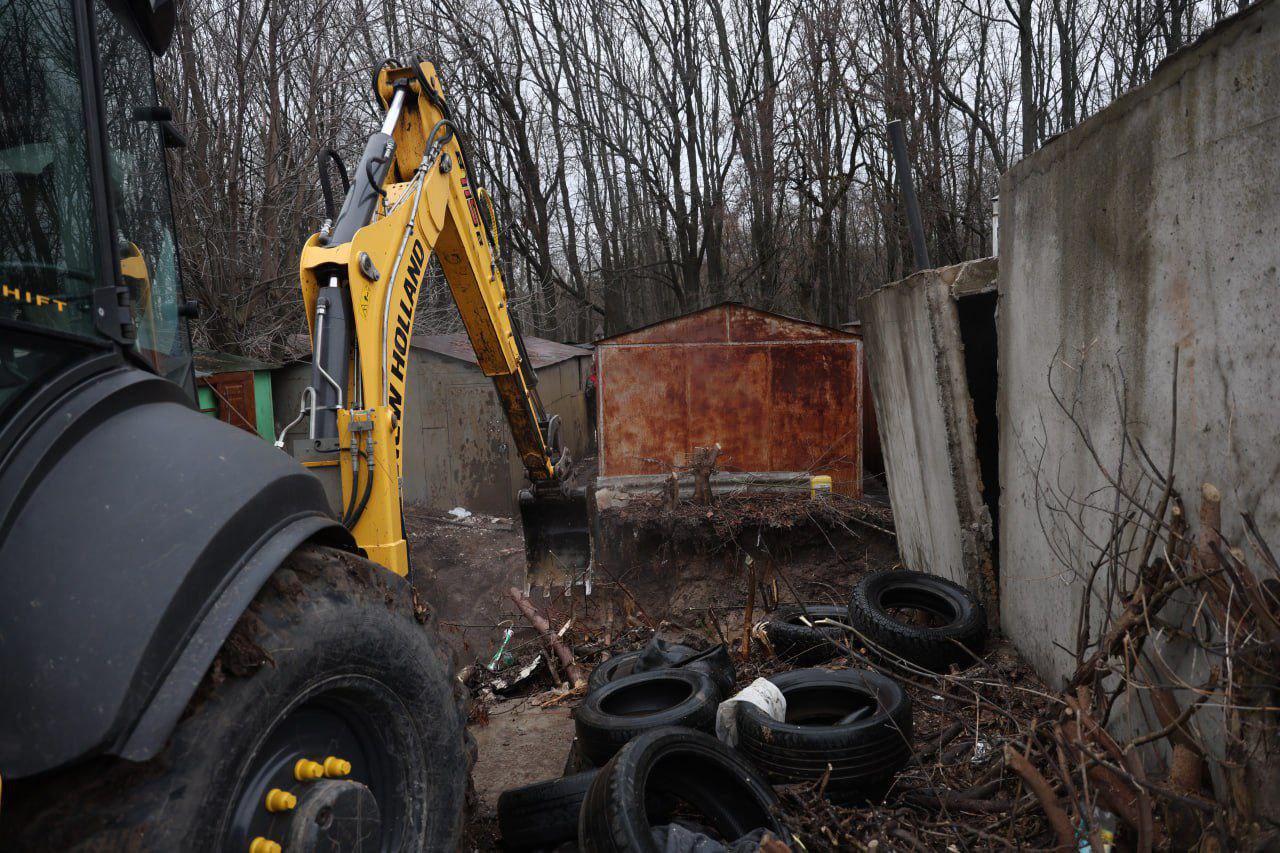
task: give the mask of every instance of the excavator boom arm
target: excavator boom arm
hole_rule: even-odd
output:
[[[439,263],[482,371],[492,379],[535,497],[553,499],[561,479],[558,421],[543,409],[517,323],[511,313],[500,268],[494,215],[460,131],[451,116],[434,66],[425,62],[407,67],[379,69],[374,89],[386,112],[381,129],[369,139],[340,210],[305,245],[301,261],[301,282],[313,343],[313,379],[303,398],[303,415],[310,415],[309,434],[318,453],[333,454],[342,474],[345,522],[371,557],[403,575],[409,570],[400,509],[402,431],[415,309],[432,253]],[[529,543],[543,541],[536,531],[525,530]]]

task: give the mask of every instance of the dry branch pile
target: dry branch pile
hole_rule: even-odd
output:
[[[1046,691],[1012,653],[997,651],[964,673],[936,676],[918,671],[892,673],[909,685],[915,702],[919,745],[915,765],[900,776],[883,804],[852,808],[835,807],[814,790],[790,790],[785,798],[806,849],[946,849],[1050,848],[1103,850],[1112,839],[1121,850],[1264,850],[1280,846],[1280,835],[1254,804],[1267,772],[1266,747],[1274,744],[1280,632],[1280,566],[1249,515],[1244,516],[1245,538],[1262,577],[1255,576],[1243,549],[1222,540],[1217,489],[1202,488],[1199,538],[1190,537],[1181,495],[1167,487],[1160,510],[1148,518],[1153,541],[1143,552],[1158,554],[1126,585],[1122,562],[1099,565],[1094,582],[1105,576],[1121,605],[1093,632],[1087,604],[1082,608],[1076,670],[1061,693]],[[1105,728],[1124,715],[1135,734],[1121,741]]]

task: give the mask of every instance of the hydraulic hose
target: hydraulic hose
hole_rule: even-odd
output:
[[[337,216],[337,210],[333,195],[329,171],[330,163],[336,164],[342,181],[344,195],[349,191],[350,182],[345,165],[336,151],[332,148],[326,146],[320,149],[317,156],[317,165],[326,218],[331,221]]]
[[[344,521],[344,526],[351,530],[360,519],[371,497],[374,475],[371,465],[367,470],[364,491],[352,517]],[[367,459],[363,451],[359,454]]]
[[[357,456],[355,462],[352,467],[352,483],[351,492],[341,520],[343,525],[349,529],[354,522],[348,523],[351,517],[357,502],[357,496],[359,489],[359,459],[364,458],[366,455],[363,449],[356,449]]]
[[[372,189],[385,200],[388,197],[386,191],[381,187],[380,180],[374,170],[387,162],[385,158],[375,158],[366,161],[365,166],[365,173],[371,189]]]

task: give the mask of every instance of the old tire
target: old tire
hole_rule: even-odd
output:
[[[672,665],[661,669],[687,669],[704,671],[712,678],[723,698],[732,693],[737,676],[727,650],[722,645],[702,652],[679,643],[662,643],[662,655],[673,661]],[[593,692],[611,681],[636,672],[653,672],[658,670],[651,664],[646,670],[644,657],[651,649],[643,648],[633,652],[623,652],[596,666],[586,684],[589,693]],[[691,658],[697,659],[686,663]]]
[[[804,619],[811,621],[827,618],[843,623],[847,617],[846,610],[837,606],[820,604],[807,604],[803,608],[793,605],[779,607],[764,626],[765,633],[778,656],[792,662],[811,665],[824,662],[844,654],[839,644],[845,644],[847,632],[835,626],[824,626],[812,627],[804,623]]]
[[[144,765],[106,758],[23,785],[5,786],[5,820],[0,821],[0,846],[7,850],[246,850],[257,835],[282,842],[293,834],[290,817],[306,811],[309,784],[293,776],[298,757],[322,762],[329,754],[352,762],[351,773],[342,780],[367,785],[377,801],[381,832],[363,850],[454,850],[461,836],[469,759],[464,737],[464,702],[428,615],[416,613],[409,583],[363,558],[325,548],[304,545],[286,559],[240,618],[162,753]],[[271,787],[293,792],[300,800],[297,809],[271,814],[262,804]]]
[[[582,754],[578,738],[575,736],[567,753],[565,763],[562,769],[562,776],[568,776],[597,768]]]
[[[898,682],[878,673],[856,670],[801,669],[768,677],[787,698],[786,720],[774,720],[753,704],[738,705],[737,725],[740,751],[776,783],[797,783],[819,780],[831,767],[828,786],[832,790],[852,790],[874,794],[881,791],[911,757],[912,717],[910,697]],[[852,722],[836,725],[839,720],[861,708],[864,716]]]
[[[692,659],[680,664],[678,668],[704,672],[710,677],[717,689],[721,699],[728,698],[734,691],[736,683],[736,671],[727,647],[722,643],[696,654]]]
[[[673,669],[633,674],[610,682],[585,698],[573,711],[579,748],[586,759],[596,766],[602,766],[627,743],[643,732],[667,726],[681,726],[704,731],[713,731],[716,711],[719,701],[718,689],[705,673],[693,670]]]
[[[505,791],[500,795],[497,805],[497,819],[505,850],[520,851],[553,848],[562,843],[576,839],[580,808],[597,770],[588,771]]]
[[[966,589],[946,579],[915,571],[899,570],[868,575],[855,585],[848,611],[849,624],[859,632],[871,651],[892,666],[905,661],[931,671],[946,672],[953,663],[963,669],[970,667],[984,650],[987,630],[985,611]],[[928,616],[933,625],[908,624],[895,618],[894,611],[909,610]]]
[[[663,728],[644,733],[623,748],[597,773],[581,809],[578,832],[579,848],[583,853],[660,853],[651,828],[665,822],[671,811],[652,808],[656,794],[670,803],[683,802],[698,810],[722,837],[731,841],[764,826],[785,842],[791,838],[779,821],[779,800],[765,777],[742,757],[708,734],[683,728]]]

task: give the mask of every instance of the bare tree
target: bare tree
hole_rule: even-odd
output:
[[[186,286],[205,306],[197,343],[270,356],[290,351],[306,328],[296,281],[297,255],[323,216],[315,173],[317,151],[330,146],[352,161],[377,119],[368,81],[383,61],[435,60],[495,203],[511,304],[532,333],[580,341],[730,298],[834,325],[852,319],[860,292],[905,272],[909,249],[882,127],[892,118],[905,120],[932,259],[944,264],[990,252],[989,203],[997,178],[1012,162],[1149,77],[1159,60],[1241,5],[1234,0],[812,0],[471,0],[460,7],[347,0],[315,6],[292,0],[231,0],[214,8],[182,4],[174,48],[160,65],[160,84],[191,143],[175,160],[174,188]],[[456,329],[449,293],[438,276],[421,291],[423,329]]]

